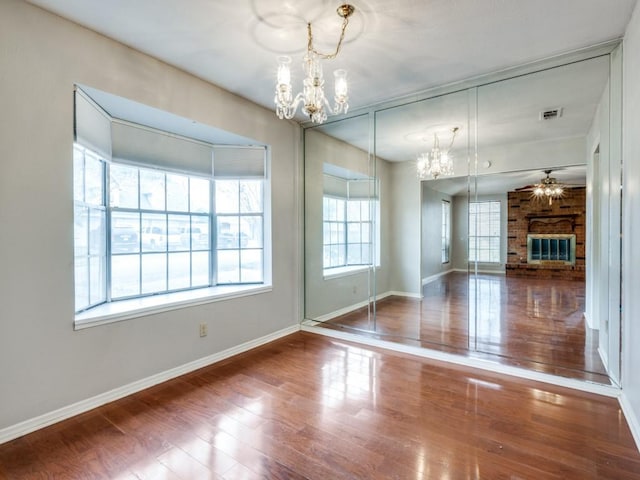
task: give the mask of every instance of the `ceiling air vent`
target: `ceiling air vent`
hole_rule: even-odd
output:
[[[557,108],[553,108],[545,110],[541,112],[540,111],[539,118],[541,120],[552,120],[558,118],[562,116],[562,109],[563,108],[559,107]]]

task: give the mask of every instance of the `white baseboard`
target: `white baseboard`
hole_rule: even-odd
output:
[[[367,306],[370,302],[370,300],[365,300],[314,318],[313,320],[317,322],[325,322],[363,307]],[[402,292],[396,291],[387,291],[376,296],[374,300],[378,301],[390,296],[400,296],[416,298],[422,298],[421,294],[417,293]]]
[[[626,419],[637,447],[637,448],[640,453],[640,420],[634,411],[623,390],[623,392],[619,398],[619,402],[624,415]]]
[[[422,279],[422,286],[426,286],[425,285],[434,281],[443,276],[458,270],[452,269],[448,269],[450,270],[443,271],[439,273],[426,277]]]
[[[388,291],[390,292],[386,292],[385,296],[397,296],[413,298],[420,299],[422,298],[422,294],[420,293],[405,292],[397,291]]]
[[[608,357],[599,346],[597,350],[597,351],[600,358],[603,364],[605,371],[609,372],[608,371]]]
[[[588,382],[507,365],[503,365],[487,360],[475,358],[470,358],[454,354],[372,338],[357,334],[307,325],[302,324],[301,330],[344,340],[417,356],[464,366],[546,383],[573,389],[615,398],[620,396],[621,390],[614,386],[592,383]]]
[[[131,383],[39,416],[2,429],[0,429],[0,444],[4,443],[37,430],[140,391],[158,384],[247,351],[300,330],[300,325],[296,324],[278,331],[188,363]]]

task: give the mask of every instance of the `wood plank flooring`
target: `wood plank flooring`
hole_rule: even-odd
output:
[[[465,273],[453,272],[423,286],[423,300],[404,297],[392,296],[377,302],[375,320],[365,307],[323,323],[328,328],[348,329],[352,332],[401,343],[465,355],[491,359],[502,364],[518,366],[542,372],[607,384],[611,383],[598,353],[598,332],[586,328],[584,318],[585,285],[583,281],[565,280],[543,280],[508,277],[502,275],[478,274],[476,279],[469,279]]]
[[[615,399],[584,393],[357,345],[301,331],[251,351],[130,396],[0,446],[0,479],[341,479],[535,479],[640,479],[640,455]]]

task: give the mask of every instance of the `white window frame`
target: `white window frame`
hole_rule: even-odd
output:
[[[441,260],[443,264],[450,263],[451,235],[451,202],[446,200],[441,200],[442,217],[441,226],[442,230],[441,247]]]
[[[100,301],[80,303],[74,317],[74,328],[79,329],[185,307],[271,291],[271,228],[269,164],[269,150],[268,146],[215,145],[124,121],[113,119],[81,89],[76,86],[75,107],[75,136],[74,151],[99,152],[103,170],[103,198],[99,207],[105,212],[106,220],[103,245],[106,266],[104,294]],[[209,280],[207,284],[171,290],[167,278],[167,288],[127,298],[112,299],[110,286],[111,278],[112,243],[110,221],[112,213],[127,211],[109,205],[109,166],[119,164],[141,169],[152,169],[166,173],[206,179],[210,186],[209,235]],[[252,281],[220,283],[215,272],[217,248],[216,244],[215,185],[217,181],[240,180],[261,181],[261,212],[242,212],[259,220],[262,239],[258,243],[252,239],[251,250],[261,252],[262,278],[254,276]],[[138,128],[145,136],[154,135],[161,140],[161,145],[178,145],[177,149],[160,150],[140,151],[148,145],[143,141],[115,145],[114,124],[121,130]],[[74,205],[78,208],[86,208],[84,198],[76,199],[78,186],[74,184]],[[122,147],[127,148],[136,153],[142,153],[141,158],[122,156]],[[88,258],[88,253],[83,250],[76,260]],[[86,225],[79,225],[83,229],[73,236],[85,235]],[[238,245],[238,255],[250,246]],[[188,251],[191,255],[194,242],[190,239]],[[184,158],[187,162],[185,170],[179,167]],[[171,215],[175,213],[164,209],[160,214]],[[177,212],[186,217],[194,212]],[[202,154],[207,151],[211,152],[207,160]],[[132,102],[132,108],[142,108]],[[135,211],[142,211],[140,203]],[[172,115],[162,111],[159,115]],[[74,239],[74,252],[78,243]],[[118,101],[131,102],[124,98]],[[178,155],[184,151],[189,155]],[[137,132],[132,132],[134,140]],[[189,169],[192,164],[196,170]]]
[[[502,240],[501,235],[501,203],[499,200],[476,201],[469,203],[469,261],[474,262],[490,264],[497,264],[501,263],[501,244]]]

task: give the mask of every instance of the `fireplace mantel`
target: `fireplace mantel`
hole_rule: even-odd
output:
[[[563,222],[569,222],[571,226],[571,230],[575,231],[576,219],[580,214],[545,214],[531,213],[524,216],[528,222],[528,230],[530,230],[532,224],[535,223],[552,224],[550,225],[557,224]]]

